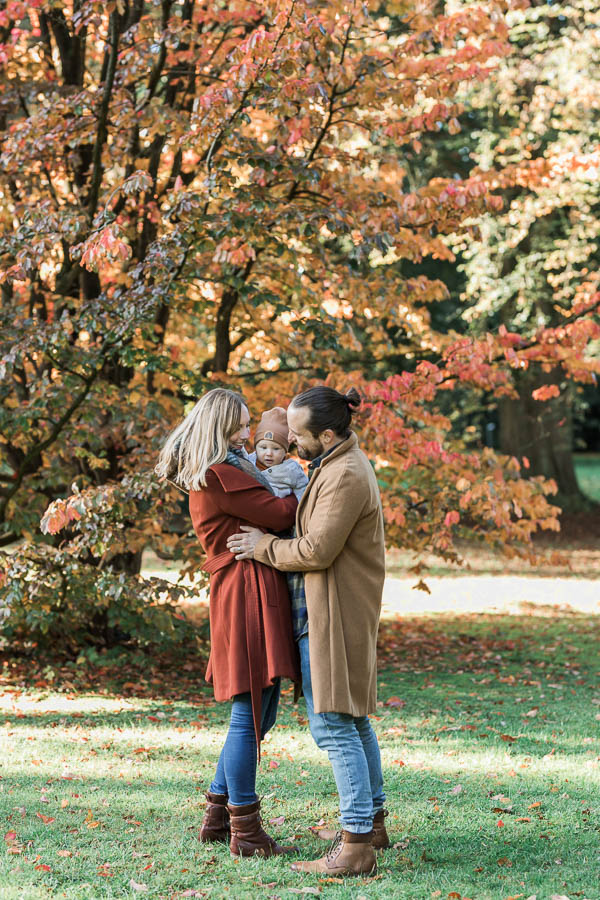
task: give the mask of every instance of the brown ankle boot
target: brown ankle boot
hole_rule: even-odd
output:
[[[206,807],[198,838],[201,842],[229,842],[230,835],[229,812],[227,806],[227,795],[215,794],[206,791]]]
[[[255,855],[265,857],[298,852],[298,848],[293,846],[284,847],[277,844],[262,828],[260,813],[260,800],[255,803],[243,806],[228,805],[230,816],[231,836],[230,849],[231,855],[246,857]]]
[[[391,843],[385,827],[385,819],[388,815],[388,810],[382,809],[375,813],[373,820],[373,836],[372,845],[375,850],[386,849],[390,847]],[[334,829],[320,828],[313,827],[311,830],[319,839],[326,841],[333,841],[337,833]]]
[[[377,869],[375,853],[372,845],[373,831],[365,834],[356,834],[343,830],[337,835],[328,853],[322,858],[312,861],[303,861],[291,864],[292,870],[305,873],[322,874],[333,876],[345,876],[374,875]]]

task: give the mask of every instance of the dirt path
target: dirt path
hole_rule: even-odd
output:
[[[413,588],[417,580],[414,576],[408,578],[388,577],[385,584],[383,610],[384,616],[447,612],[469,613],[474,612],[521,614],[548,606],[592,614],[600,614],[600,581],[580,578],[540,577],[530,577],[510,575],[479,575],[475,576],[425,577],[431,594]]]

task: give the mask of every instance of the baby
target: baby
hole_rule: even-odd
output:
[[[255,434],[254,442],[255,450],[250,456],[250,460],[262,471],[278,497],[284,497],[294,492],[299,502],[309,481],[298,461],[286,456],[289,446],[286,410],[281,407],[276,407],[263,413]]]

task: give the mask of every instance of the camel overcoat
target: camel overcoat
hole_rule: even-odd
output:
[[[227,700],[240,693],[251,692],[255,727],[259,741],[261,692],[279,676],[299,680],[298,655],[293,638],[290,603],[286,579],[282,573],[253,560],[236,561],[234,556],[227,548],[227,538],[240,530],[240,525],[247,524],[274,531],[284,530],[293,526],[297,504],[294,494],[284,498],[275,497],[250,475],[227,463],[213,465],[206,475],[207,487],[189,494],[190,512],[194,529],[208,557],[203,569],[210,573],[210,591],[209,612],[211,648],[206,677],[213,686],[216,701]]]
[[[344,713],[359,717],[376,711],[376,644],[385,571],[384,546],[384,527],[380,495],[374,471],[367,457],[359,448],[356,434],[352,434],[324,458],[309,482],[296,514],[296,538],[290,540],[264,535],[255,547],[255,559],[283,571],[304,571],[309,629],[309,648],[315,711]]]

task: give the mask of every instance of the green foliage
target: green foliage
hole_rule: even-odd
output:
[[[194,629],[177,610],[177,602],[189,596],[191,590],[159,579],[143,579],[136,574],[143,549],[154,529],[160,536],[177,506],[177,497],[165,488],[161,489],[149,473],[124,477],[122,481],[76,492],[68,501],[57,500],[48,509],[41,524],[45,532],[52,534],[62,527],[65,538],[59,547],[30,540],[2,558],[3,579],[0,583],[0,603],[5,612],[1,632],[7,639],[19,641],[28,640],[74,651],[83,646],[110,646],[122,642],[141,647],[166,647],[194,640]],[[187,540],[192,558],[199,564],[202,553],[194,536]],[[164,549],[178,537],[166,535],[159,542]]]
[[[170,583],[157,578],[145,579],[122,572],[101,570],[74,557],[67,548],[57,549],[48,545],[29,543],[2,557],[0,564],[1,581],[0,596],[1,611],[0,636],[13,645],[32,646],[73,653],[87,647],[107,647],[123,644],[133,647],[167,649],[179,644],[194,645],[196,631],[173,602],[174,589]]]

